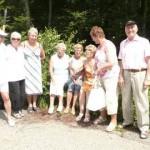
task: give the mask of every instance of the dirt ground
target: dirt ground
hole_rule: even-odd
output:
[[[80,132],[85,139],[88,135],[84,136],[84,133],[89,132],[93,135],[92,140],[98,140],[96,136],[94,135],[101,134],[97,137],[103,136],[108,140],[116,140],[116,144],[120,139],[120,145],[124,144],[124,148],[121,149],[126,149],[126,145],[123,142],[126,142],[126,144],[136,143],[135,146],[137,147],[141,145],[140,150],[142,150],[141,147],[146,146],[146,149],[150,149],[150,137],[147,139],[140,139],[139,134],[140,133],[138,129],[137,128],[132,126],[127,129],[121,129],[117,126],[116,130],[110,133],[105,132],[105,129],[109,122],[109,118],[108,120],[105,124],[99,125],[95,125],[94,126],[93,121],[96,117],[94,114],[89,123],[85,123],[82,121],[77,123],[75,120],[76,116],[71,114],[57,113],[55,109],[55,111],[52,115],[48,115],[47,110],[48,109],[39,109],[39,111],[35,113],[29,114],[27,113],[27,109],[23,111],[25,115],[22,119],[14,119],[16,123],[16,126],[10,129],[6,122],[5,112],[2,109],[0,112],[0,120],[1,128],[0,126],[1,131],[0,133],[1,137],[0,142],[1,146],[6,140],[6,139],[14,145],[16,144],[13,139],[9,138],[6,134],[7,132],[2,131],[6,129],[8,131],[8,136],[12,136],[15,137],[15,134],[19,134],[17,136],[22,139],[21,141],[24,145],[25,149],[30,150],[30,148],[28,148],[28,144],[25,145],[24,143],[27,143],[33,139],[28,131],[31,131],[32,136],[38,132],[33,130],[34,128],[40,131],[39,132],[38,134],[43,135],[43,129],[39,129],[44,127],[45,133],[50,131],[49,130],[53,127],[56,133],[61,131],[62,137],[68,136],[69,133],[72,138],[72,136],[76,136],[73,138],[76,138],[77,134],[80,138]],[[54,139],[50,136],[51,134],[46,133],[48,134],[44,134],[46,138],[42,137],[44,142],[47,138],[51,138]],[[57,148],[55,146],[54,150],[57,149],[61,149],[61,147]],[[25,136],[29,138],[25,138],[25,142],[22,137],[24,137]],[[59,138],[60,132],[59,135],[56,135],[56,138]],[[47,141],[47,145],[50,145],[49,141]],[[53,124],[52,124],[50,128],[50,123],[54,123],[54,127]],[[63,126],[59,126],[59,124],[63,124]],[[33,137],[35,141],[37,137]],[[6,147],[10,144],[6,145],[2,145]],[[97,148],[98,147],[100,143],[98,142]],[[130,147],[129,147],[129,149],[135,149]],[[42,148],[38,148],[36,149],[40,149],[44,150]],[[10,148],[11,150],[15,150],[17,149],[12,149]],[[69,148],[63,148],[66,149],[71,149]],[[45,148],[49,149],[47,146]],[[64,142],[65,142],[65,138],[64,137]],[[56,145],[59,146],[56,142]],[[68,130],[69,132],[68,134],[67,132]],[[79,140],[76,142],[80,142]],[[87,147],[89,146],[91,145],[87,145]],[[9,148],[5,149],[9,150]],[[107,146],[107,142],[106,145],[104,146]],[[60,128],[60,130],[57,129]],[[75,139],[72,139],[74,141]],[[63,129],[63,134],[62,132]],[[92,134],[95,133],[97,134]]]

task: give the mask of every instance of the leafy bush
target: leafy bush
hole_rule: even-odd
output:
[[[39,97],[39,98],[38,102],[40,107],[42,107],[47,108],[49,103],[49,89],[50,83],[49,66],[49,62],[51,55],[53,55],[56,51],[56,49],[55,48],[58,43],[63,42],[66,44],[67,48],[66,52],[69,56],[70,55],[72,51],[72,47],[74,44],[73,42],[72,44],[72,39],[73,39],[76,33],[75,32],[71,33],[67,40],[62,40],[61,37],[55,29],[49,29],[45,28],[45,31],[43,33],[39,33],[39,38],[38,38],[40,43],[42,44],[45,51],[46,58],[43,62],[42,60],[42,71],[43,87],[43,95]],[[84,43],[84,41],[82,41],[78,43]]]

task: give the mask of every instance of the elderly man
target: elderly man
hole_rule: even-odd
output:
[[[132,95],[133,93],[137,116],[137,125],[141,132],[140,136],[143,140],[144,139],[148,138],[149,122],[149,110],[148,91],[148,87],[150,84],[150,44],[148,40],[139,36],[137,33],[138,31],[138,27],[135,21],[128,21],[125,26],[125,32],[127,36],[127,39],[123,40],[120,45],[119,59],[121,59],[121,68],[120,72],[119,81],[120,86],[122,89],[122,103],[123,117],[124,121],[122,125],[124,127],[133,124],[133,110]]]
[[[16,123],[12,120],[11,115],[11,104],[8,91],[8,83],[7,79],[6,66],[6,57],[5,53],[6,51],[6,47],[4,43],[3,44],[4,39],[7,34],[1,30],[0,31],[0,93],[2,98],[4,102],[4,106],[6,110],[8,120],[8,124],[11,126],[14,126],[15,124]]]

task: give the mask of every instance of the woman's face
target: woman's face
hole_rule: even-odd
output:
[[[21,38],[16,35],[15,34],[12,38],[11,36],[11,42],[12,46],[16,48],[20,45],[21,39]]]
[[[86,50],[86,58],[89,58],[90,59],[94,57],[94,53],[89,50]]]
[[[37,33],[33,32],[30,32],[29,36],[28,37],[29,41],[33,43],[37,41],[38,36]]]
[[[57,50],[58,57],[61,57],[59,58],[63,57],[64,53],[65,53],[65,49],[61,47],[58,47]]]
[[[101,38],[98,36],[91,36],[92,40],[97,44],[101,44],[100,43]]]
[[[76,58],[80,58],[82,54],[83,51],[79,48],[77,48],[74,50],[75,56]]]

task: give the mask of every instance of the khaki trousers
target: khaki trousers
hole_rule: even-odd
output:
[[[125,84],[123,88],[122,89],[122,106],[124,123],[126,124],[130,124],[133,123],[133,103],[132,94],[133,96],[136,110],[137,118],[137,124],[140,131],[148,131],[149,127],[149,109],[148,92],[148,88],[146,89],[144,89],[143,85],[146,74],[146,71],[144,71],[133,73],[126,70],[124,70],[124,78]]]

